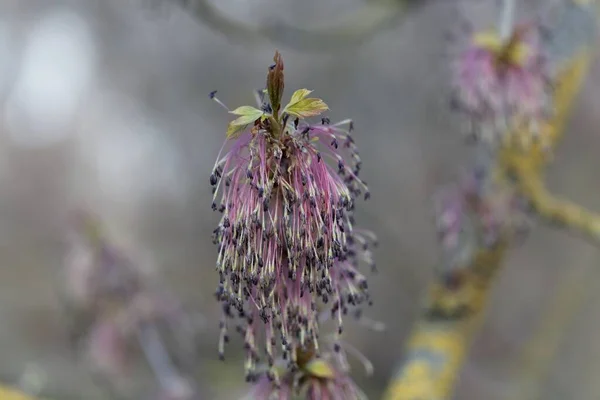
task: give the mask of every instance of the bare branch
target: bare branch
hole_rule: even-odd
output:
[[[326,27],[291,26],[281,21],[273,20],[267,20],[255,25],[234,20],[227,16],[219,10],[208,0],[170,0],[177,2],[186,10],[192,13],[200,22],[231,39],[245,43],[254,43],[266,40],[298,50],[309,51],[330,51],[342,47],[357,46],[381,32],[391,27],[401,18],[407,15],[410,10],[427,2],[427,0],[371,0],[362,8],[353,14],[330,22]]]

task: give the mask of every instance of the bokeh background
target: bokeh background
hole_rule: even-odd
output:
[[[353,117],[372,199],[358,206],[358,221],[379,234],[381,244],[376,254],[380,273],[369,280],[376,301],[368,317],[386,323],[386,331],[378,334],[353,323],[346,330],[349,338],[375,365],[375,375],[367,379],[357,364],[353,375],[371,398],[378,399],[399,360],[438,255],[430,199],[439,186],[452,181],[469,162],[470,153],[462,138],[460,122],[448,109],[448,65],[462,39],[459,27],[465,19],[482,28],[494,23],[497,7],[493,1],[433,1],[411,12],[407,19],[355,48],[338,47],[326,52],[301,51],[268,40],[243,43],[216,32],[177,6],[158,0],[0,0],[0,381],[20,386],[55,400],[112,398],[89,374],[85,362],[66,343],[65,317],[58,295],[67,216],[72,207],[88,207],[101,216],[119,242],[133,250],[186,305],[204,316],[197,377],[205,399],[235,399],[245,392],[239,346],[229,346],[225,365],[217,360],[219,308],[212,295],[218,279],[214,269],[215,252],[209,237],[219,217],[210,210],[211,194],[208,178],[230,117],[207,94],[218,89],[221,100],[233,107],[253,102],[252,90],[261,87],[276,47],[285,56],[287,89],[310,87],[331,106],[331,120]],[[514,249],[496,283],[486,320],[461,375],[456,399],[475,400],[520,399],[527,385],[537,395],[523,399],[600,399],[600,342],[596,339],[600,323],[600,250],[563,232],[537,227],[522,245]],[[556,192],[599,211],[600,71],[596,65],[576,105],[565,139],[548,172],[549,186]],[[241,21],[258,24],[262,18],[274,18],[292,25],[328,24],[341,14],[366,6],[363,0],[219,0],[218,7]],[[131,399],[145,399],[152,378],[142,364],[132,383]],[[532,15],[542,1],[520,4],[521,16]],[[448,32],[458,33],[448,42]]]

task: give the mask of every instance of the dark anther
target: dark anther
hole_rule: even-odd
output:
[[[215,174],[211,174],[210,177],[210,183],[213,187],[214,186],[217,184],[218,180],[216,175]]]
[[[210,99],[214,99],[215,95],[216,97],[217,91],[218,90],[213,90],[215,91],[211,91],[209,95]]]
[[[294,125],[295,129],[297,129],[299,124],[299,118],[296,118],[294,121]]]
[[[330,119],[328,117],[324,117],[321,119],[322,125],[329,125],[330,123]]]
[[[372,272],[375,273],[377,272],[377,267],[375,262],[371,262],[370,267]]]
[[[212,202],[211,207],[213,211],[216,211],[217,210],[217,206],[215,202]]]
[[[338,149],[338,142],[336,138],[334,138],[331,143],[332,146],[336,149]]]
[[[368,200],[371,196],[369,191],[368,191],[364,193],[364,200]]]
[[[449,106],[451,111],[457,111],[461,109],[461,104],[456,95],[452,95],[450,98],[449,102]]]

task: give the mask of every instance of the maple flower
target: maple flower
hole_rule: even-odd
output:
[[[258,92],[259,108],[243,106],[229,112],[239,117],[229,124],[226,143],[231,145],[224,156],[220,154],[210,177],[214,195],[212,208],[224,214],[213,236],[218,252],[216,266],[221,279],[216,295],[222,304],[224,313],[219,350],[222,357],[224,345],[229,339],[227,326],[234,317],[246,322],[236,328],[244,335],[248,356],[246,364],[247,379],[251,379],[259,356],[259,349],[264,348],[270,365],[280,352],[292,365],[296,363],[296,350],[310,345],[318,348],[318,309],[333,307],[340,333],[342,329],[342,315],[351,307],[370,302],[366,277],[358,271],[359,261],[374,266],[370,247],[375,239],[372,233],[354,228],[353,212],[356,198],[360,196],[369,197],[367,186],[359,177],[362,162],[352,136],[353,124],[349,119],[332,125],[327,117],[314,125],[306,120],[329,109],[321,99],[308,97],[312,91],[304,89],[295,90],[287,106],[281,104],[284,89],[283,61],[277,52],[269,70],[266,90]],[[265,336],[264,346],[258,346],[257,338],[263,329]],[[212,92],[211,97],[224,106]]]
[[[528,129],[531,133],[530,137],[521,137],[524,143],[537,136],[540,123],[550,115],[552,90],[551,72],[548,59],[541,51],[539,33],[533,24],[518,26],[507,39],[503,40],[500,35],[493,31],[475,33],[472,37],[468,48],[462,52],[455,64],[453,85],[455,90],[453,100],[454,104],[468,119],[472,127],[473,134],[493,141],[508,130],[520,127]]]

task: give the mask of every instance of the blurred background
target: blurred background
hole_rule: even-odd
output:
[[[68,214],[75,206],[89,209],[100,215],[118,243],[132,250],[188,308],[203,315],[195,376],[203,399],[236,399],[246,391],[240,345],[228,346],[226,364],[217,361],[219,307],[212,295],[218,281],[214,266],[216,251],[209,238],[220,217],[211,211],[209,176],[231,117],[207,96],[214,89],[229,107],[253,103],[252,89],[262,88],[275,48],[285,57],[287,90],[307,87],[329,104],[331,121],[352,117],[372,199],[358,205],[358,222],[379,234],[378,274],[369,278],[375,303],[367,315],[386,324],[386,331],[378,334],[351,322],[346,337],[374,363],[375,375],[367,378],[357,364],[352,375],[371,398],[378,399],[399,360],[438,255],[430,198],[439,186],[452,181],[469,162],[469,150],[462,139],[460,122],[448,109],[448,65],[462,38],[446,39],[466,20],[482,28],[494,23],[497,7],[493,1],[432,1],[412,11],[405,21],[382,31],[358,47],[335,46],[326,52],[303,51],[268,39],[245,42],[216,32],[184,9],[165,0],[0,0],[0,380],[55,400],[114,398],[91,374],[85,361],[69,344],[60,293]],[[600,343],[596,340],[600,322],[600,250],[563,232],[537,227],[525,243],[513,250],[496,283],[487,316],[461,376],[456,399],[475,400],[518,399],[527,384],[539,399],[600,399]],[[599,167],[600,70],[596,64],[580,96],[565,137],[547,174],[551,190],[600,211]],[[341,15],[369,6],[364,0],[218,0],[218,8],[233,19],[252,25],[271,18],[291,26],[327,26]],[[123,398],[147,399],[154,380],[142,361]],[[522,16],[532,15],[542,0],[520,3]]]

